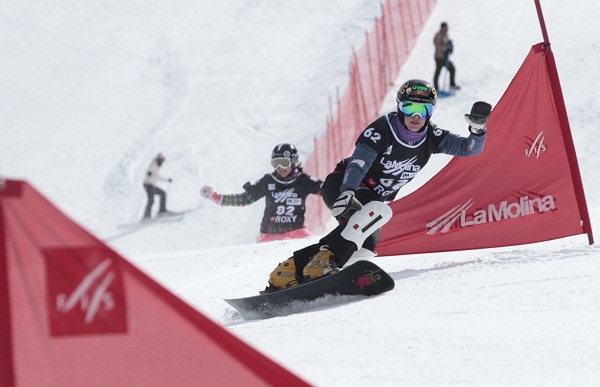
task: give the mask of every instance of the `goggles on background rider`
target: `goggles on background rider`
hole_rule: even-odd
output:
[[[432,116],[433,112],[435,108],[435,105],[428,103],[415,103],[408,101],[404,101],[401,106],[399,106],[401,113],[406,116],[411,117],[417,115],[422,119],[426,119]]]
[[[271,164],[275,169],[280,168],[284,168],[284,169],[289,167],[293,164],[292,163],[290,158],[275,158],[271,160]]]

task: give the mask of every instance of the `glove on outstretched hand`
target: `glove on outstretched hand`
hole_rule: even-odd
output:
[[[222,195],[215,192],[213,188],[210,186],[206,185],[201,188],[200,193],[203,198],[211,200],[211,201],[217,205],[221,205],[222,199]]]
[[[473,104],[470,114],[465,114],[465,119],[469,126],[469,130],[472,134],[476,135],[481,136],[485,134],[487,130],[486,125],[490,115],[492,107],[488,102],[478,101]]]
[[[359,210],[362,208],[362,204],[355,198],[355,192],[351,190],[346,190],[337,198],[332,207],[332,213],[334,217],[342,216],[343,217],[348,215],[351,210]]]

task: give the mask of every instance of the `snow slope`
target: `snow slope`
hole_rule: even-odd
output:
[[[320,386],[434,386],[457,385],[496,386],[593,386],[599,379],[600,272],[599,251],[582,236],[524,246],[463,252],[375,258],[396,280],[396,290],[377,298],[342,304],[340,298],[328,297],[301,313],[265,320],[246,321],[221,300],[252,294],[266,285],[267,275],[277,263],[315,239],[254,244],[262,211],[262,201],[246,208],[220,208],[198,198],[198,187],[209,183],[222,193],[240,192],[243,184],[267,173],[270,151],[279,141],[296,143],[304,160],[309,155],[314,136],[324,129],[328,95],[346,84],[351,45],[359,47],[381,4],[366,0],[281,2],[246,0],[220,2],[129,0],[114,3],[92,0],[84,2],[4,0],[0,6],[0,117],[0,174],[29,180],[68,214],[141,267],[147,273],[219,323],[310,382]],[[460,1],[439,0],[416,46],[397,79],[430,78],[434,71],[432,38],[442,20],[449,23],[461,93],[440,102],[433,121],[462,135],[468,132],[462,116],[476,99],[496,103],[532,46],[542,40],[533,0]],[[594,90],[599,89],[598,37],[592,20],[600,14],[600,4],[583,0],[571,7],[558,0],[541,0],[562,85],[594,229],[600,229],[600,182],[595,154],[600,144],[595,128],[600,109]],[[163,171],[175,180],[168,188],[170,209],[191,210],[183,221],[149,226],[129,234],[117,225],[139,219],[143,208],[142,173],[152,157],[160,150],[168,156]],[[403,193],[410,193],[448,161],[439,155]],[[393,89],[381,111],[393,110]]]

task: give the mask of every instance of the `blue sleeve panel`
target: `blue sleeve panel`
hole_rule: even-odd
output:
[[[349,159],[348,165],[345,171],[343,181],[340,189],[340,193],[349,189],[356,191],[358,188],[360,183],[371,166],[377,156],[377,152],[373,149],[361,143],[358,143],[352,155]]]
[[[467,138],[451,133],[450,133],[441,140],[439,147],[440,153],[448,154],[454,156],[465,157],[477,155],[483,151],[486,135],[479,136],[471,134]]]

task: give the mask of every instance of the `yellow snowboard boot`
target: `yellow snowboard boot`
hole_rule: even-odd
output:
[[[275,270],[270,273],[269,284],[274,287],[278,289],[284,289],[300,285],[298,279],[296,275],[296,269],[295,262],[293,257],[292,257],[280,263]]]
[[[305,280],[313,280],[320,277],[336,273],[340,271],[336,264],[335,259],[332,252],[330,251],[328,246],[322,246],[317,254],[314,255],[307,265],[303,268],[303,275]]]

